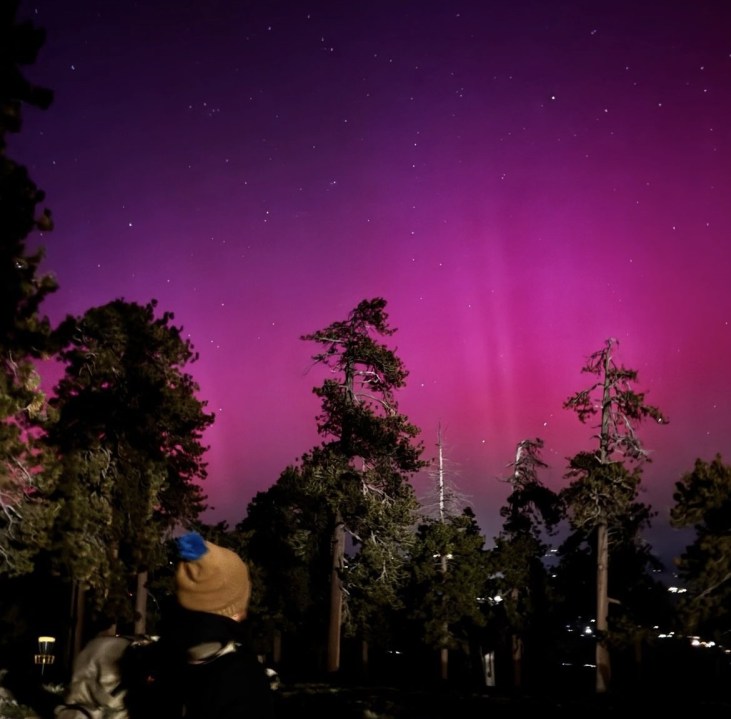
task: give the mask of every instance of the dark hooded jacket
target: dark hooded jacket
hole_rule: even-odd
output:
[[[161,673],[160,681],[164,683],[163,700],[168,707],[175,707],[180,701],[181,715],[187,719],[274,719],[274,698],[265,667],[256,655],[244,624],[216,614],[186,610],[176,605],[168,614],[161,628],[160,646],[168,669]],[[130,718],[134,719],[133,707],[130,707]]]

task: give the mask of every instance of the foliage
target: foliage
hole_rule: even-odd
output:
[[[404,473],[417,472],[425,464],[419,459],[424,447],[413,442],[420,432],[398,410],[395,392],[405,385],[408,372],[394,351],[376,341],[373,335],[387,337],[397,332],[389,326],[385,299],[363,300],[349,315],[347,321],[335,322],[324,329],[302,337],[306,341],[312,341],[322,346],[323,350],[313,355],[314,362],[327,368],[335,376],[312,390],[321,400],[321,412],[317,418],[318,432],[325,437],[331,449],[352,460],[361,459],[361,470],[376,469],[370,476],[386,490],[401,481]],[[366,481],[364,489],[377,491],[377,486],[369,487]]]
[[[731,467],[723,462],[721,455],[717,454],[710,463],[696,459],[693,470],[687,473],[676,483],[673,498],[675,503],[671,510],[671,524],[677,528],[693,527],[696,537],[676,562],[679,576],[684,582],[688,594],[681,598],[681,615],[687,631],[728,644],[727,636],[731,629]]]
[[[581,451],[571,458],[566,476],[571,482],[561,493],[572,527],[577,531],[589,533],[600,524],[606,525],[611,538],[626,522],[629,513],[637,513],[636,530],[648,526],[652,513],[645,505],[636,501],[640,485],[642,464],[651,461],[636,433],[636,427],[642,420],[650,418],[659,423],[668,423],[658,408],[645,403],[645,394],[634,390],[631,385],[637,378],[637,371],[616,365],[612,353],[617,341],[609,338],[603,348],[591,355],[582,371],[599,377],[591,386],[574,394],[564,403],[564,407],[576,412],[581,422],[585,423],[599,415],[598,433],[593,437],[598,441],[595,451]]]
[[[589,387],[574,394],[564,404],[564,408],[574,410],[583,424],[599,415],[596,451],[581,451],[571,459],[566,477],[572,481],[562,494],[574,527],[590,529],[602,521],[611,524],[621,520],[632,506],[637,493],[641,477],[639,467],[650,460],[636,433],[636,425],[648,417],[661,424],[668,422],[659,409],[645,402],[645,393],[634,390],[631,384],[637,380],[637,371],[615,364],[612,354],[617,340],[608,339],[602,349],[592,354],[581,372],[599,377]]]
[[[411,619],[415,620],[424,643],[434,649],[459,647],[467,643],[474,630],[484,625],[485,619],[480,608],[485,593],[488,574],[487,555],[483,550],[484,539],[469,507],[461,515],[447,517],[441,521],[428,518],[419,526],[410,564],[409,609]]]
[[[515,460],[509,465],[513,472],[506,480],[511,484],[512,490],[500,512],[505,521],[499,535],[495,539],[495,546],[488,554],[489,577],[489,597],[500,597],[500,611],[494,613],[493,624],[497,625],[500,617],[504,625],[502,634],[507,630],[511,636],[510,652],[513,658],[513,682],[516,687],[522,683],[523,647],[526,639],[537,664],[548,631],[549,571],[545,563],[549,537],[554,534],[562,516],[562,506],[558,495],[544,485],[538,477],[538,471],[548,466],[541,460],[542,439],[524,439],[517,444]]]
[[[427,464],[420,459],[424,448],[416,439],[420,431],[398,410],[396,391],[405,385],[408,372],[395,352],[376,339],[394,335],[396,330],[390,327],[384,298],[362,300],[344,321],[335,322],[324,329],[301,337],[323,348],[313,355],[313,361],[329,370],[331,376],[312,390],[321,399],[321,412],[317,418],[318,431],[325,439],[322,445],[302,460],[329,515],[329,525],[334,531],[339,523],[363,557],[350,559],[351,569],[340,577],[346,592],[359,591],[362,596],[376,597],[376,591],[389,592],[402,580],[417,504],[409,477]],[[351,606],[350,619],[362,628],[367,625],[367,613],[357,616]],[[367,601],[357,604],[365,611]]]
[[[48,319],[38,314],[43,300],[58,287],[54,278],[39,271],[45,253],[42,247],[31,252],[27,239],[36,230],[46,231],[53,227],[48,209],[38,210],[45,196],[30,178],[26,169],[7,156],[7,137],[21,130],[21,109],[25,104],[46,110],[52,102],[52,92],[27,82],[20,68],[33,63],[45,40],[45,32],[29,23],[16,24],[15,17],[17,2],[5,2],[0,11],[0,475],[0,574],[19,575],[33,570],[33,560],[39,548],[43,546],[52,510],[42,499],[41,493],[53,483],[53,459],[46,454],[38,441],[37,425],[45,419],[45,402],[35,361],[46,356],[51,347],[51,328]]]
[[[400,491],[391,493],[390,499],[384,502],[379,495],[372,493],[361,496],[361,510],[369,523],[361,526],[356,544],[358,551],[347,557],[344,578],[347,594],[346,611],[346,629],[349,634],[358,632],[372,643],[387,645],[390,633],[388,620],[402,607],[402,587],[405,580],[409,549],[413,543],[413,522],[415,503],[408,484]]]
[[[541,544],[541,549],[547,549],[547,545],[540,541],[544,533],[552,534],[562,517],[562,509],[558,496],[538,479],[538,470],[548,467],[540,456],[544,442],[539,438],[532,440],[526,439],[518,443],[515,461],[510,464],[513,469],[512,475],[506,480],[511,484],[512,489],[505,506],[501,508],[500,514],[505,520],[501,534],[510,537],[528,534]]]
[[[501,595],[505,615],[513,632],[520,636],[528,631],[546,600],[547,571],[544,565],[544,558],[549,546],[544,539],[553,533],[561,518],[561,505],[558,495],[542,484],[538,477],[538,470],[547,466],[539,457],[544,443],[539,437],[534,440],[523,440],[518,444],[515,461],[511,465],[514,471],[507,481],[511,482],[512,490],[500,512],[505,521],[502,529],[489,556],[493,589],[492,593]]]
[[[183,369],[197,358],[190,341],[181,337],[181,328],[172,325],[172,312],[155,317],[156,301],[143,305],[117,300],[90,310],[79,318],[67,318],[58,333],[66,340],[60,354],[66,372],[57,385],[51,403],[60,418],[48,431],[47,442],[61,457],[62,473],[57,490],[50,497],[58,506],[51,550],[58,571],[93,591],[96,609],[111,619],[129,617],[127,581],[131,576],[163,566],[168,556],[163,540],[175,524],[192,524],[205,507],[205,496],[199,484],[206,476],[202,435],[213,419],[197,396],[198,386]]]
[[[319,495],[312,491],[307,465],[287,467],[281,474],[277,482],[267,490],[256,494],[247,508],[247,516],[235,527],[245,541],[245,554],[256,569],[262,594],[253,594],[251,614],[254,622],[268,626],[270,631],[293,632],[307,635],[304,642],[314,641],[314,637],[321,637],[324,630],[326,601],[325,584],[329,566],[329,540],[327,519]]]
[[[341,624],[340,613],[345,599],[348,631],[366,635],[384,601],[396,601],[398,583],[402,583],[418,505],[409,478],[425,464],[420,458],[423,448],[417,441],[418,431],[399,410],[395,392],[404,385],[408,373],[397,354],[378,340],[395,334],[389,325],[385,299],[377,298],[360,302],[346,319],[300,338],[321,347],[313,356],[314,365],[328,371],[323,383],[312,390],[321,399],[321,409],[315,420],[323,442],[302,455],[295,466],[288,466],[271,489],[256,496],[248,508],[246,518],[236,527],[247,534],[247,551],[266,581],[270,621],[282,631],[296,631],[300,638],[314,628],[320,634],[329,626],[328,663],[338,652]]]

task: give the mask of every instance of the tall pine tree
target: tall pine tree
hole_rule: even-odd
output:
[[[582,424],[598,418],[595,450],[581,452],[570,459],[567,475],[570,483],[561,493],[572,529],[576,534],[593,543],[596,571],[596,693],[608,692],[611,681],[609,642],[609,565],[612,541],[639,541],[639,530],[649,525],[651,513],[648,507],[637,500],[643,464],[651,460],[635,432],[637,425],[648,418],[662,424],[668,422],[659,409],[645,402],[645,394],[634,389],[633,385],[637,378],[637,371],[617,364],[613,355],[618,341],[611,338],[605,341],[604,347],[591,355],[581,371],[597,378],[590,386],[569,397],[564,404],[564,408],[574,410]],[[632,527],[632,535],[627,537],[627,528]]]
[[[206,403],[197,397],[199,387],[185,369],[198,358],[189,340],[184,338],[170,311],[156,317],[156,301],[143,305],[117,300],[89,310],[80,318],[68,318],[59,332],[68,339],[60,354],[66,372],[56,386],[52,403],[60,418],[48,431],[48,443],[62,457],[63,471],[54,499],[58,504],[52,551],[58,572],[89,592],[90,606],[103,622],[132,621],[134,609],[129,605],[130,584],[139,575],[163,567],[167,559],[164,540],[175,525],[193,523],[205,508],[205,495],[200,484],[207,476],[202,434],[215,418],[205,411]]]
[[[524,645],[527,637],[534,637],[533,649],[538,652],[543,642],[540,636],[545,619],[547,600],[547,570],[543,561],[549,546],[546,540],[554,531],[562,516],[559,496],[540,482],[538,471],[548,466],[541,460],[542,439],[524,439],[517,444],[515,460],[511,464],[513,471],[508,480],[512,490],[500,512],[505,521],[489,557],[495,591],[502,597],[502,607],[510,629],[514,687],[522,686]]]
[[[14,576],[32,571],[37,550],[45,544],[50,514],[41,494],[53,481],[53,460],[38,442],[38,424],[45,420],[45,400],[35,362],[50,351],[51,328],[48,319],[40,314],[40,307],[45,298],[58,288],[54,277],[41,273],[44,248],[32,250],[28,246],[32,233],[52,229],[50,211],[40,208],[45,195],[29,177],[27,169],[7,156],[9,135],[20,131],[23,106],[47,109],[52,102],[52,93],[29,82],[23,74],[23,67],[34,63],[45,40],[45,33],[28,22],[16,23],[17,2],[10,0],[0,7],[0,575]]]
[[[332,549],[330,575],[330,599],[327,671],[332,672],[339,670],[343,604],[348,579],[345,572],[347,537],[369,568],[366,577],[355,571],[351,575],[360,579],[361,590],[375,595],[402,580],[407,547],[412,538],[417,503],[410,478],[426,464],[421,458],[423,446],[417,439],[419,431],[399,410],[396,392],[405,385],[408,372],[395,352],[377,339],[392,336],[396,330],[390,327],[384,298],[362,300],[344,319],[301,338],[321,347],[313,356],[314,362],[328,370],[327,379],[312,391],[321,399],[321,412],[317,418],[318,431],[324,438],[323,444],[304,457],[302,463],[313,487],[319,492],[328,515],[328,532]],[[354,567],[358,565],[357,555],[350,561]]]

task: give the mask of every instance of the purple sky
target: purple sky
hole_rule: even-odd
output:
[[[709,460],[718,452],[731,462],[731,283],[731,5],[725,0],[330,0],[166,0],[138,2],[23,0],[19,14],[47,30],[47,42],[26,76],[56,93],[49,111],[25,110],[23,131],[10,140],[9,152],[46,192],[57,228],[40,239],[61,288],[42,308],[54,321],[120,297],[173,311],[202,358],[190,368],[216,420],[208,435],[210,521],[238,522],[255,492],[269,488],[284,468],[316,443],[314,386],[323,380],[308,360],[315,349],[298,338],[345,317],[362,299],[383,296],[396,334],[389,340],[410,372],[399,406],[421,430],[428,457],[433,456],[440,422],[453,483],[467,496],[490,545],[501,524],[498,512],[509,491],[505,478],[518,440],[539,437],[545,441],[546,484],[558,490],[570,455],[593,447],[592,430],[562,406],[567,397],[590,384],[580,367],[610,336],[619,339],[618,361],[639,371],[638,388],[671,419],[668,426],[643,425],[639,435],[652,454],[643,496],[659,513],[650,540],[667,562],[677,550],[680,536],[666,527],[674,485],[699,457]],[[425,474],[414,482],[420,496],[430,484]]]

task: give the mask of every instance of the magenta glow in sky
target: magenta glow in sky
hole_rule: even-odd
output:
[[[441,423],[454,484],[468,496],[489,544],[500,528],[499,510],[510,489],[503,479],[520,439],[544,439],[545,483],[559,489],[569,456],[592,446],[592,430],[561,406],[592,379],[579,370],[609,336],[619,339],[618,361],[639,371],[639,389],[670,418],[670,424],[639,429],[654,461],[645,472],[646,500],[658,511],[650,541],[668,562],[680,540],[666,525],[674,484],[700,458],[731,457],[731,286],[731,6],[724,0],[558,1],[416,0],[143,2],[24,0],[19,14],[47,30],[47,42],[27,76],[56,93],[49,111],[26,110],[22,131],[8,149],[46,192],[57,229],[41,238],[61,287],[43,308],[55,321],[120,297],[173,311],[202,357],[191,369],[216,420],[208,435],[210,520],[239,521],[253,495],[274,483],[282,470],[316,443],[314,386],[323,380],[308,359],[315,350],[298,338],[346,316],[362,299],[383,296],[396,334],[389,341],[411,372],[399,406],[420,429],[431,458]],[[430,484],[426,474],[414,482],[421,495]]]

